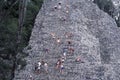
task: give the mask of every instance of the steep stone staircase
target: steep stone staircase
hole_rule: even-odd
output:
[[[87,25],[89,18],[94,18],[94,16],[87,15],[83,15],[85,11],[84,9],[89,9],[89,6],[92,6],[91,1],[90,3],[85,0],[46,0],[44,3],[42,8],[37,17],[36,21],[28,47],[31,47],[31,49],[27,49],[26,52],[28,52],[29,56],[24,59],[28,62],[27,63],[26,67],[22,70],[17,70],[15,76],[14,80],[114,80],[113,77],[114,76],[110,73],[114,73],[111,64],[101,64],[100,47],[99,38],[96,37],[90,30]],[[65,69],[63,74],[60,73],[59,70],[55,69],[55,65],[57,61],[63,54],[63,49],[66,48],[67,50],[67,55],[64,64]],[[48,63],[48,73],[46,73],[43,69],[39,74],[35,72],[35,64],[39,61],[40,61],[43,60]],[[73,55],[72,53],[71,55],[67,48],[69,47],[74,49]],[[75,60],[79,55],[81,59],[81,62],[75,62]],[[72,37],[67,37],[69,36],[65,33],[72,33]],[[61,40],[58,44],[57,40]],[[72,44],[68,44],[68,41],[72,42],[70,43]],[[94,21],[91,19],[89,20],[91,21]],[[97,32],[95,31],[93,30],[93,32]],[[88,18],[85,17],[88,16]],[[94,29],[98,30],[95,28],[94,28]],[[32,77],[32,79],[29,78]],[[89,25],[91,28],[90,24]]]
[[[30,56],[29,59],[26,60],[31,60],[29,67],[27,64],[28,71],[32,72],[33,73],[24,72],[24,70],[21,74],[23,74],[20,76],[20,73],[17,77],[16,75],[16,80],[25,80],[23,79],[27,80],[29,78],[29,74],[34,76],[34,79],[37,80],[78,80],[80,78],[82,80],[88,80],[90,79],[86,79],[85,74],[88,74],[85,71],[85,67],[87,71],[87,66],[90,66],[90,63],[94,61],[87,62],[84,58],[89,56],[88,55],[89,50],[86,46],[81,43],[81,39],[80,41],[71,40],[74,38],[66,39],[61,39],[60,37],[61,41],[60,43],[57,43],[56,37],[54,40],[51,36],[51,38],[50,40],[49,35],[49,40],[48,45],[44,44],[45,39],[42,43],[44,46],[45,47],[41,47],[42,53],[32,54],[32,60]],[[64,63],[64,68],[65,66],[64,73],[62,74],[59,72],[60,71],[55,69],[55,65],[57,61],[63,54],[63,48],[64,48],[68,49],[66,48],[71,47],[75,50],[74,51],[72,54],[67,50],[66,49],[67,53],[66,59]],[[42,73],[38,74],[35,73],[34,68],[35,67],[34,63],[36,63],[36,62],[41,60],[41,59],[45,60],[48,64],[49,68],[48,69],[48,74],[43,71]],[[80,56],[82,61],[83,62],[75,62],[75,59],[79,56]],[[49,48],[49,50],[47,52],[43,49],[45,48]],[[72,43],[70,44],[67,43],[68,40]],[[66,36],[64,35],[65,36],[60,36],[62,37]],[[25,73],[27,76],[24,75]],[[75,34],[74,37],[76,36]],[[47,38],[46,41],[47,40],[48,40]],[[40,45],[39,43],[38,45]],[[89,77],[88,75],[87,77]],[[92,55],[91,56],[92,58]],[[96,56],[97,58],[97,55]],[[99,57],[98,58],[99,60]],[[93,65],[94,67],[94,64]]]

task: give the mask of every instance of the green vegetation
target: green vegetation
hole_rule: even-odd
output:
[[[0,0],[0,76],[1,80],[10,80],[12,75],[10,75],[14,72],[12,70],[14,63],[14,57],[19,55],[16,54],[16,51],[18,51],[17,53],[20,53],[20,55],[16,60],[16,66],[19,65],[25,66],[26,62],[21,59],[26,56],[26,54],[22,52],[23,48],[28,44],[29,38],[30,37],[32,28],[34,24],[34,21],[38,12],[41,7],[43,0],[27,0],[27,3],[25,4],[27,7],[25,14],[23,25],[21,29],[21,38],[20,42],[18,46],[18,48],[16,48],[17,44],[18,31],[19,21],[18,23],[19,19],[19,14],[20,14],[19,10],[20,10],[19,8],[20,0]]]
[[[94,0],[94,3],[96,3],[100,9],[106,12],[111,16],[113,17],[114,11],[115,9],[113,4],[111,0]]]
[[[94,0],[94,3],[97,4],[100,9],[109,14],[111,17],[114,18],[117,24],[118,27],[120,27],[120,16],[117,16],[117,14],[120,14],[120,12],[115,12],[118,11],[115,9],[115,7],[113,3],[111,0]],[[118,19],[115,19],[115,16],[117,16],[118,17]],[[118,13],[116,14],[116,13]],[[119,8],[120,9],[120,8]],[[118,10],[119,11],[119,10]]]

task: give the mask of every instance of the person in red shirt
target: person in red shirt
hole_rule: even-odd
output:
[[[60,59],[59,58],[56,64],[56,69],[59,69],[61,64],[62,63]]]
[[[75,53],[74,52],[74,49],[73,48],[69,48],[70,55],[71,54]]]

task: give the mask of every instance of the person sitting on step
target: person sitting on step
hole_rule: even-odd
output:
[[[55,37],[55,33],[51,33],[53,39],[57,38]]]
[[[75,60],[77,62],[79,62],[84,63],[84,62],[80,57],[79,55]]]
[[[81,60],[80,56],[78,56],[75,61],[78,62],[82,61]]]
[[[72,38],[73,36],[73,34],[71,33],[66,32],[66,34],[65,32],[66,38]],[[67,9],[66,13],[70,12],[68,11]]]

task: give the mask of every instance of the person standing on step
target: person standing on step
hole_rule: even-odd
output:
[[[60,66],[60,73],[63,74],[64,72],[64,67],[63,62]]]
[[[35,63],[35,69],[34,67],[35,73],[38,73],[38,63]]]
[[[72,41],[68,40],[67,43],[68,48],[70,48],[72,45]]]
[[[73,36],[73,34],[68,32],[65,33],[66,37],[67,38],[71,39]],[[70,12],[68,11],[67,9],[66,13]]]
[[[46,53],[49,53],[49,49],[46,48],[44,49]]]
[[[55,10],[59,8],[55,5],[54,8]]]
[[[61,9],[62,8],[61,3],[60,1],[58,4],[58,9]]]
[[[42,63],[39,61],[38,63],[37,72],[40,73],[40,71]]]
[[[45,63],[43,59],[41,62],[41,65],[45,65],[43,64]]]
[[[61,61],[63,64],[65,61],[65,60],[64,56],[62,56]]]
[[[48,65],[46,61],[44,64],[44,66],[45,72],[48,73]]]
[[[74,52],[74,49],[73,48],[69,48],[70,55],[71,54],[75,53]]]
[[[34,80],[32,76],[33,75],[29,75],[29,79],[27,80]]]
[[[63,48],[63,52],[66,52],[67,54],[68,48]]]
[[[56,69],[59,69],[61,64],[62,64],[61,60],[59,58],[56,64]]]
[[[63,52],[63,56],[65,60],[66,58],[67,53],[65,52]]]
[[[67,41],[69,46],[70,44],[71,46],[71,41]]]
[[[60,44],[60,38],[57,38],[57,43]]]

